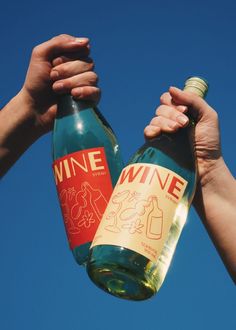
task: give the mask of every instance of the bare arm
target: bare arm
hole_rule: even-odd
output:
[[[199,182],[194,201],[194,205],[208,232],[225,265],[235,284],[236,284],[236,182],[226,165],[222,157],[220,158],[217,163],[206,176],[203,183]]]
[[[24,99],[24,97],[21,92],[13,98],[0,112],[0,176],[3,176],[7,171],[17,160],[33,142],[37,140],[40,136],[39,132],[35,128],[36,124],[34,116],[32,114],[30,106]]]

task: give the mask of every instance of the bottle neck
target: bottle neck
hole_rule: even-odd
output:
[[[66,95],[62,95],[58,97],[58,101],[57,118],[61,118],[70,115],[72,115],[79,112],[89,108],[92,108],[91,102],[89,101],[79,101],[74,99],[71,95],[67,94]]]
[[[197,95],[201,97],[201,98],[205,98],[207,94],[208,90],[208,82],[204,79],[196,76],[188,78],[185,82],[184,91],[187,91]]]

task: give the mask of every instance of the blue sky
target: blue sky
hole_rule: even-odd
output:
[[[211,84],[207,101],[218,111],[221,127],[222,148],[225,160],[234,175],[236,175],[235,132],[236,113],[235,109],[236,53],[236,1],[189,0],[169,1],[150,0],[90,1],[14,1],[3,2],[0,13],[1,61],[0,108],[22,87],[32,48],[36,45],[60,33],[66,33],[78,36],[88,36],[91,40],[92,53],[103,93],[99,107],[117,134],[126,161],[143,142],[143,128],[151,118],[159,102],[159,96],[171,85],[182,87],[184,80],[192,74],[204,76]],[[0,215],[0,330],[52,330],[84,330],[133,329],[137,330],[166,329],[190,330],[201,329],[232,329],[236,328],[235,311],[235,288],[200,220],[192,208],[164,284],[158,294],[151,300],[137,303],[120,300],[104,293],[95,287],[87,277],[84,269],[76,265],[68,248],[51,170],[51,135],[49,134],[35,143],[9,172],[0,183],[1,210]]]

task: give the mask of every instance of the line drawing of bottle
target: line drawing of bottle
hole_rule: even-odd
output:
[[[162,235],[163,219],[163,212],[158,206],[158,200],[156,196],[152,195],[146,199],[142,199],[135,203],[134,206],[124,209],[120,214],[120,220],[124,221],[128,221],[132,220],[139,221],[137,224],[140,228],[140,222],[139,217],[143,218],[143,223],[146,224],[146,237],[150,239],[156,240],[160,239]],[[128,224],[122,227],[125,228],[132,227],[132,224],[128,225]]]
[[[163,219],[163,212],[158,206],[158,198],[155,196],[150,196],[149,198],[151,201],[152,207],[150,211],[147,216],[146,223],[146,237],[153,240],[158,240],[162,237]]]
[[[82,185],[83,189],[87,192],[86,197],[87,197],[87,201],[91,206],[95,214],[99,221],[100,221],[101,218],[105,210],[108,203],[108,202],[102,193],[100,189],[94,189],[88,182],[84,182]]]

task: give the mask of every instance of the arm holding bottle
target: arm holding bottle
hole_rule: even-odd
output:
[[[235,179],[229,170],[223,158],[221,150],[219,125],[217,113],[201,98],[191,93],[182,91],[172,86],[168,92],[161,95],[161,104],[156,111],[156,115],[145,129],[144,132],[146,138],[151,139],[163,132],[173,133],[187,125],[189,120],[185,113],[189,111],[196,121],[195,134],[195,143],[196,157],[198,169],[198,182],[193,204],[209,234],[225,265],[235,284],[236,282],[236,183]]]
[[[57,94],[70,93],[77,99],[88,100],[95,104],[98,103],[100,96],[100,89],[96,86],[97,80],[97,76],[93,71],[93,62],[89,56],[89,39],[85,38],[76,38],[69,35],[59,35],[37,46],[33,50],[29,66],[25,81],[19,93],[14,97],[10,101],[0,112],[0,177],[4,175],[7,171],[28,148],[40,137],[48,132],[52,129],[57,109]]]

